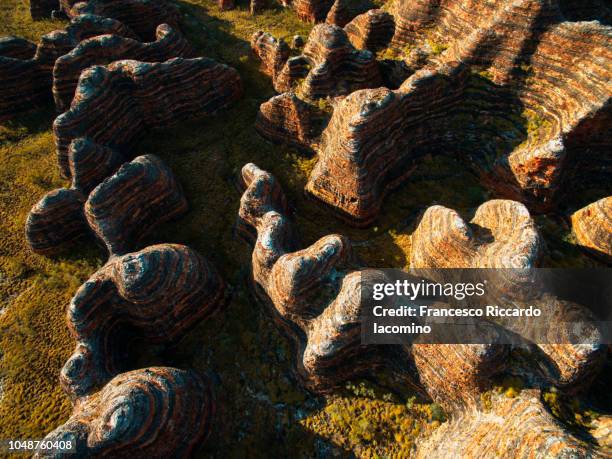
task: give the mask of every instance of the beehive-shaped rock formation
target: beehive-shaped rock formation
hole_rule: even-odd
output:
[[[395,91],[382,88],[355,92],[338,104],[322,139],[319,162],[311,175],[307,190],[357,224],[368,224],[376,217],[385,194],[406,179],[423,154],[445,151],[465,156],[464,146],[468,146],[469,160],[485,184],[500,195],[525,202],[533,211],[546,210],[554,206],[572,157],[589,163],[609,154],[611,139],[604,126],[609,123],[611,111],[608,83],[610,79],[610,27],[596,22],[565,22],[557,2],[538,0],[479,2],[460,0],[410,2],[398,0],[396,4],[394,46],[401,51],[407,46],[412,50],[406,59],[416,72]]]
[[[57,442],[70,440],[74,446],[72,452],[77,457],[93,457],[142,458],[191,457],[210,431],[214,412],[214,402],[209,382],[204,380],[194,372],[165,367],[152,367],[119,374],[98,391],[77,405],[71,417],[61,426],[46,436],[45,441]],[[36,457],[57,457],[56,451],[37,450]]]
[[[188,206],[181,188],[172,173],[162,161],[152,155],[142,156],[124,165],[112,176],[105,178],[114,172],[125,159],[113,150],[97,145],[85,139],[79,139],[71,145],[71,162],[76,173],[71,188],[54,190],[41,199],[32,209],[26,223],[26,238],[33,251],[43,255],[55,255],[64,251],[78,240],[92,233],[106,246],[109,254],[124,254],[159,224],[177,217],[186,212]],[[96,181],[102,181],[92,192],[88,193]]]
[[[68,109],[73,98],[81,72],[91,66],[108,64],[117,60],[131,59],[149,62],[162,62],[174,57],[190,57],[194,55],[192,48],[183,36],[166,24],[162,24],[157,28],[156,41],[149,43],[144,43],[117,35],[102,35],[83,41],[69,53],[56,60],[53,72],[53,93],[57,109],[62,112]]]
[[[235,69],[206,58],[185,59],[175,58],[162,63],[150,63],[128,60],[115,62],[106,66],[92,66],[81,74],[74,99],[69,110],[57,118],[54,123],[54,132],[59,164],[62,174],[69,177],[68,148],[73,138],[88,137],[97,143],[124,151],[128,150],[140,139],[147,129],[167,127],[185,119],[213,114],[229,105],[242,95],[241,79]]]
[[[149,41],[154,41],[157,27],[161,24],[167,24],[176,30],[180,30],[180,14],[175,5],[165,0],[89,0],[85,1],[71,0],[60,0],[63,11],[70,17],[86,14],[91,14],[114,19],[126,25],[142,39]]]
[[[607,263],[612,263],[612,197],[605,197],[577,211],[571,216],[572,230],[580,246],[586,249],[595,256]]]
[[[366,49],[374,52],[387,47],[394,34],[394,20],[393,16],[382,10],[374,9],[366,12],[356,17],[344,27],[349,40],[356,49]]]
[[[325,22],[331,24],[341,27],[343,27],[354,19],[358,15],[366,12],[371,7],[371,3],[369,1],[357,0],[335,0],[326,17]]]
[[[507,200],[491,200],[479,206],[469,224],[455,211],[438,205],[427,208],[411,238],[411,268],[418,270],[454,268],[494,268],[498,270],[496,286],[501,291],[494,293],[502,298],[508,295],[517,305],[523,301],[520,292],[524,283],[532,290],[539,292],[537,281],[524,271],[539,266],[543,252],[543,241],[526,207],[519,203]],[[582,331],[585,337],[584,342],[574,345],[570,339],[572,323],[593,321],[589,312],[577,305],[545,297],[536,301],[548,319],[556,318],[555,325],[546,334],[530,332],[528,321],[507,321],[500,324],[523,337],[543,340],[541,345],[538,341],[533,352],[541,352],[547,357],[550,369],[546,369],[546,363],[540,366],[544,369],[540,377],[551,382],[559,387],[584,386],[590,381],[589,377],[601,367],[606,348],[599,344],[600,332],[591,327]],[[441,360],[430,373],[439,374],[444,365]],[[446,276],[446,271],[437,271]],[[499,281],[503,276],[503,283]]]
[[[179,184],[170,170],[163,162],[153,155],[139,157],[124,165],[113,175],[105,180],[93,190],[85,204],[85,216],[91,228],[105,244],[110,254],[116,255],[125,253],[135,246],[140,239],[148,234],[152,228],[162,222],[174,219],[187,211],[188,205]]]
[[[141,251],[114,258],[80,287],[71,302],[68,312],[68,322],[71,333],[77,342],[76,349],[62,369],[60,380],[65,391],[73,398],[81,397],[107,381],[123,368],[125,337],[136,337],[147,342],[166,344],[175,342],[197,323],[223,305],[224,283],[212,265],[196,252],[184,245],[162,244],[148,247]]]
[[[312,29],[301,56],[288,59],[289,49],[284,41],[276,39],[267,33],[257,32],[252,38],[252,48],[262,61],[262,66],[273,79],[275,89],[280,92],[289,91],[299,82],[299,92],[305,99],[316,99],[346,94],[359,88],[376,87],[381,83],[381,77],[373,54],[369,51],[357,50],[350,43],[343,29],[329,24],[319,24]]]
[[[255,123],[255,127],[259,134],[265,138],[279,144],[285,143],[297,148],[309,148],[319,132],[318,127],[324,116],[316,112],[315,108],[299,98],[292,92],[287,92],[274,97],[260,106]]]
[[[529,268],[538,266],[541,259],[543,242],[533,221],[526,207],[518,202],[507,200],[492,200],[486,202],[477,209],[472,220],[467,224],[456,211],[438,205],[427,209],[412,237],[411,264],[412,268]]]
[[[305,22],[319,22],[323,21],[334,4],[334,0],[283,0],[295,10],[298,17]]]
[[[74,18],[65,30],[58,30],[42,36],[37,46],[24,40],[13,37],[7,37],[0,40],[0,109],[0,120],[9,119],[21,113],[29,111],[47,103],[51,100],[52,73],[55,62],[60,56],[68,53],[83,40],[97,35],[110,33],[127,37],[134,37],[133,33],[127,27],[115,20],[89,15],[82,15]]]

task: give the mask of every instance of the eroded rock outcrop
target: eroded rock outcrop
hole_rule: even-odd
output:
[[[612,197],[605,197],[577,211],[571,216],[572,230],[577,240],[579,245],[606,263],[612,263]]]
[[[334,0],[282,0],[292,7],[296,12],[297,16],[302,20],[306,22],[319,22],[323,21],[334,4]]]
[[[175,342],[197,323],[214,312],[224,303],[224,283],[212,265],[199,254],[186,246],[171,244],[162,244],[148,247],[141,251],[114,258],[80,287],[71,302],[67,312],[70,330],[77,343],[76,349],[62,369],[60,381],[65,391],[74,399],[84,396],[124,369],[126,339],[133,337],[148,343],[168,344]]]
[[[317,112],[316,108],[300,99],[292,92],[287,92],[272,98],[260,106],[255,123],[255,127],[259,134],[265,138],[279,144],[285,143],[297,148],[304,148],[308,149],[320,131],[319,127],[325,118],[323,114]]]
[[[276,323],[293,341],[296,349],[297,375],[309,389],[322,393],[339,385],[348,378],[375,368],[380,358],[372,347],[366,348],[360,344],[360,272],[349,270],[351,263],[351,245],[347,239],[339,235],[328,235],[304,250],[296,250],[297,244],[287,214],[285,197],[275,177],[252,164],[247,164],[242,171],[242,178],[246,190],[242,196],[239,214],[239,230],[248,238],[256,238],[252,259],[253,277],[257,294],[269,308]]]
[[[261,31],[253,35],[251,46],[255,53],[262,61],[262,69],[272,77],[275,88],[279,93],[296,89],[304,99],[310,100],[347,94],[356,89],[379,86],[382,80],[373,54],[365,50],[357,50],[352,46],[343,29],[329,24],[319,24],[312,29],[301,56],[289,58],[289,47],[285,42]]]
[[[154,40],[157,27],[162,24],[167,24],[176,30],[180,30],[180,14],[175,5],[165,0],[89,0],[85,1],[73,0],[60,0],[62,9],[70,18],[84,14],[91,14],[116,20],[126,25],[142,39],[150,41]]]
[[[477,209],[471,221],[467,224],[456,211],[438,205],[428,208],[422,217],[418,226],[412,236],[411,257],[410,262],[412,268],[529,268],[538,266],[542,257],[543,243],[535,224],[525,206],[517,202],[508,200],[492,200],[486,202]]]
[[[565,22],[557,3],[534,0],[490,2],[486,3],[463,0],[408,2],[396,1],[395,15],[396,29],[392,45],[405,59],[413,74],[395,91],[382,88],[354,92],[337,104],[319,148],[320,158],[306,189],[355,224],[369,224],[376,216],[386,193],[405,181],[422,156],[443,151],[464,155],[463,145],[469,146],[469,162],[480,175],[485,185],[500,195],[524,202],[534,211],[548,210],[555,205],[573,157],[590,162],[609,154],[611,139],[603,126],[610,121],[610,95],[607,86],[610,79],[610,27],[597,22]]]
[[[69,53],[56,60],[53,72],[53,93],[57,110],[64,111],[68,109],[73,98],[81,72],[92,65],[105,65],[118,60],[130,59],[148,62],[162,62],[174,57],[192,57],[195,53],[185,38],[179,33],[166,24],[162,24],[157,28],[156,41],[149,43],[142,43],[136,40],[116,35],[102,35],[83,41]]]
[[[136,37],[127,27],[115,20],[91,15],[82,15],[74,18],[65,30],[58,30],[42,36],[37,46],[16,37],[8,37],[0,40],[0,110],[0,120],[8,119],[46,104],[51,100],[52,72],[56,60],[76,47],[81,41],[94,36],[104,34],[112,34],[128,37]]]
[[[598,457],[593,447],[571,435],[549,412],[541,402],[539,391],[524,390],[517,397],[508,398],[503,395],[493,395],[489,407],[480,409],[472,407],[454,414],[450,421],[446,422],[418,446],[416,458],[448,457],[450,450],[455,457],[481,457],[512,458],[528,456],[545,458],[560,457],[575,457],[579,458]]]
[[[241,79],[235,69],[206,58],[185,59],[175,58],[162,63],[148,63],[130,60],[118,61],[105,66],[90,67],[81,74],[74,99],[69,110],[56,119],[53,126],[59,164],[62,174],[69,177],[68,148],[73,139],[86,136],[97,143],[126,152],[140,139],[147,129],[167,127],[185,119],[210,115],[228,106],[242,95]]]
[[[70,152],[72,169],[75,173],[72,188],[54,190],[41,199],[32,209],[26,222],[26,239],[32,250],[43,255],[55,255],[64,251],[78,240],[92,234],[106,247],[110,255],[124,254],[159,224],[177,217],[186,212],[188,207],[180,186],[167,166],[155,156],[149,155],[139,157],[119,167],[126,159],[113,150],[96,144],[86,139],[78,139],[71,145]],[[97,186],[89,193],[92,186]]]
[[[165,367],[152,367],[120,374],[107,383],[104,387],[79,403],[68,421],[46,436],[47,441],[71,441],[74,446],[73,453],[80,457],[98,457],[141,458],[190,457],[210,432],[214,410],[214,404],[210,384],[194,372]],[[55,453],[39,450],[34,457],[56,457]]]
[[[252,273],[256,294],[271,310],[274,321],[295,342],[297,373],[306,387],[317,392],[324,392],[346,380],[373,369],[388,368],[397,376],[396,382],[412,385],[444,407],[450,419],[433,437],[422,440],[417,451],[419,457],[443,456],[451,451],[462,457],[515,457],[517,451],[537,452],[545,457],[558,453],[587,458],[594,448],[574,437],[548,411],[541,400],[540,388],[558,384],[564,389],[587,386],[592,374],[596,374],[607,348],[598,344],[566,345],[543,345],[528,358],[533,361],[507,365],[512,348],[491,336],[490,344],[427,344],[416,341],[411,345],[388,346],[384,349],[361,344],[361,289],[369,282],[389,281],[384,271],[354,268],[349,240],[339,235],[328,235],[304,250],[296,250],[296,241],[287,212],[287,204],[279,185],[272,175],[248,163],[241,172],[246,190],[241,199],[238,228],[248,237],[256,236],[252,259]],[[457,265],[467,267],[529,268],[537,265],[541,254],[540,238],[526,208],[519,203],[508,201],[490,201],[477,210],[472,229],[457,214],[438,206],[425,213],[422,224],[435,218],[440,235],[434,243],[413,242],[420,251],[430,250],[428,256],[418,256],[426,268],[449,267],[448,263],[436,256],[444,239],[449,238],[447,244],[458,249],[450,252]],[[507,373],[522,375],[531,386],[513,398],[498,396],[492,390],[495,379]],[[569,306],[553,305],[560,313],[550,325],[550,334],[556,334],[572,312]],[[562,374],[550,375],[540,370],[551,362]],[[420,226],[413,238],[428,238],[425,226]],[[504,327],[490,329],[500,338]]]
[[[345,27],[345,25],[352,21],[356,16],[366,12],[371,7],[371,3],[369,1],[359,0],[335,0],[326,17],[325,22],[331,24],[341,27]]]
[[[366,12],[356,17],[344,27],[349,40],[356,49],[366,49],[374,52],[387,47],[394,34],[394,19],[392,15],[382,10],[374,9]]]

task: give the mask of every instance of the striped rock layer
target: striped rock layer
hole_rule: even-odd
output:
[[[129,150],[143,136],[147,129],[167,127],[189,118],[211,115],[226,107],[242,95],[242,87],[240,77],[235,69],[206,58],[185,59],[175,58],[162,63],[148,63],[130,60],[117,61],[105,66],[93,66],[82,72],[70,109],[55,120],[53,128],[59,165],[63,175],[69,177],[68,148],[73,139],[86,136],[97,143],[124,151]]]
[[[255,127],[259,134],[270,141],[281,144],[285,143],[299,149],[307,149],[320,132],[320,125],[324,119],[324,114],[320,113],[311,105],[303,101],[292,92],[287,92],[271,98],[271,99],[261,105],[256,118]]]
[[[531,390],[523,390],[517,397],[509,398],[503,395],[492,395],[491,407],[481,409],[473,407],[457,412],[449,421],[444,423],[428,438],[419,443],[415,457],[420,458],[466,457],[475,458],[512,458],[523,457],[556,458],[567,457],[578,458],[605,457],[595,452],[594,447],[572,436],[564,428],[549,412],[541,402],[539,391]]]
[[[500,195],[521,201],[536,211],[551,209],[560,196],[565,179],[580,179],[579,170],[610,170],[610,138],[608,129],[611,114],[609,89],[612,29],[598,22],[566,22],[556,1],[535,0],[480,2],[472,0],[421,1],[413,2],[398,0],[396,4],[394,46],[399,49],[411,48],[406,60],[415,72],[395,91],[383,88],[354,92],[336,106],[331,121],[323,134],[319,153],[320,159],[309,180],[306,190],[358,225],[367,225],[376,218],[385,194],[406,180],[422,155],[443,151],[467,157],[486,185]]]
[[[65,30],[58,30],[42,36],[37,46],[24,40],[12,37],[0,38],[0,121],[8,119],[46,104],[51,100],[52,74],[54,64],[59,57],[70,52],[83,40],[97,35],[111,33],[127,37],[133,37],[134,33],[122,24],[114,20],[90,15],[82,15],[74,18]]]
[[[110,256],[124,254],[134,247],[159,224],[179,217],[188,210],[188,205],[180,185],[169,168],[158,158],[152,155],[139,156],[129,163],[123,164],[120,169],[97,186],[89,196],[84,208],[85,216],[91,229],[106,246]]]
[[[393,17],[379,10],[372,10],[357,17],[343,29],[331,24],[316,25],[310,35],[301,55],[290,57],[290,47],[281,39],[277,39],[270,34],[260,31],[254,34],[251,40],[251,49],[261,61],[261,70],[271,77],[275,90],[282,94],[261,105],[256,121],[255,127],[262,136],[276,143],[288,144],[301,149],[310,150],[312,145],[320,135],[328,117],[314,103],[313,99],[338,98],[360,88],[376,87],[382,84],[382,75],[371,51],[386,46],[393,33]]]
[[[442,428],[444,433],[422,441],[417,452],[417,457],[447,457],[450,450],[460,457],[515,457],[517,451],[536,452],[542,457],[558,457],[556,453],[573,457],[587,457],[592,448],[572,436],[542,405],[539,389],[527,389],[514,399],[493,396],[488,406],[481,397],[492,388],[493,379],[516,369],[507,365],[511,349],[509,345],[493,344],[421,344],[417,342],[410,346],[365,346],[361,344],[361,291],[365,277],[371,282],[389,282],[384,272],[370,269],[351,270],[350,242],[341,235],[328,235],[304,250],[296,250],[296,241],[287,214],[287,202],[274,176],[248,163],[241,172],[245,188],[239,211],[239,230],[247,237],[256,237],[252,257],[252,274],[256,293],[270,309],[275,323],[293,340],[296,350],[296,372],[305,386],[314,392],[325,392],[350,378],[384,367],[390,369],[396,382],[411,385],[444,407],[451,419]],[[540,239],[524,205],[507,201],[491,201],[478,210],[475,219],[485,230],[490,228],[494,240],[486,244],[465,237],[457,245],[465,244],[466,248],[457,252],[469,254],[456,262],[472,268],[477,259],[480,266],[526,268],[538,263]],[[531,358],[537,363],[531,366],[527,363],[518,371],[536,388],[560,383],[584,388],[588,384],[591,371],[596,373],[605,354],[601,346],[579,345],[543,345]],[[562,374],[540,379],[542,350]],[[458,233],[470,235],[460,217],[444,217],[441,225],[453,224],[464,229]],[[553,326],[558,329],[572,312],[561,307]],[[511,238],[519,247],[516,254],[504,248],[504,241],[512,246]],[[497,250],[507,251],[507,256],[497,257]],[[513,232],[526,232],[524,241]],[[481,254],[479,259],[472,253],[479,250]],[[433,260],[426,268],[435,268]]]
[[[296,243],[291,224],[287,216],[285,196],[275,178],[253,164],[247,164],[242,170],[242,177],[245,188],[239,211],[239,230],[250,240],[256,239],[252,257],[252,268],[255,290],[262,302],[268,306],[275,322],[293,342],[296,352],[296,374],[306,387],[316,392],[326,392],[340,385],[350,378],[376,368],[381,358],[377,349],[361,346],[360,305],[360,285],[361,273],[357,271],[346,271],[352,261],[350,241],[339,235],[331,235],[324,237],[306,249],[296,251]]]
[[[75,351],[65,364],[60,375],[60,381],[66,393],[75,400],[88,394],[124,369],[126,359],[125,350],[130,339],[142,340],[148,343],[169,344],[175,342],[197,323],[215,311],[224,303],[224,283],[213,266],[198,253],[186,246],[170,244],[152,245],[141,251],[114,258],[82,285],[73,298],[67,311],[67,320],[71,333],[77,342]]]
[[[289,46],[281,39],[277,39],[267,33],[257,32],[252,36],[251,45],[254,52],[262,61],[262,70],[272,78],[275,89],[279,92],[289,91],[297,85],[303,98],[308,100],[343,95],[360,88],[377,87],[382,80],[373,54],[366,50],[356,50],[348,39],[343,29],[329,24],[319,24],[312,29],[301,56],[289,58]]]
[[[53,72],[53,94],[58,111],[64,111],[68,109],[73,98],[81,72],[90,66],[99,65],[105,65],[118,60],[130,59],[148,62],[162,62],[174,57],[191,57],[194,53],[186,39],[179,33],[166,24],[157,27],[156,41],[149,43],[143,43],[133,39],[115,35],[102,35],[83,41],[69,53],[56,60]]]
[[[605,197],[577,211],[571,216],[572,230],[578,244],[603,261],[609,264],[612,264],[612,197]]]
[[[335,0],[331,8],[327,14],[325,21],[326,23],[335,25],[340,27],[344,27],[356,17],[356,16],[366,12],[371,7],[371,3],[369,1],[357,0]]]
[[[356,49],[366,49],[374,52],[378,50],[386,48],[389,44],[394,34],[394,19],[392,15],[382,10],[374,9],[366,12],[356,17],[344,27],[349,40]]]
[[[160,458],[175,457],[180,458],[191,457],[210,431],[215,407],[210,384],[195,373],[168,367],[150,367],[120,374],[112,379],[101,389],[79,403],[70,418],[62,425],[45,437],[46,441],[54,442],[71,440],[73,444],[75,457]],[[46,450],[37,450],[35,457],[57,457],[56,453]]]
[[[439,205],[430,207],[424,213],[417,228],[412,235],[411,268],[529,268],[538,266],[543,252],[543,241],[529,212],[523,204],[508,200],[491,200],[481,205],[476,211],[472,220],[467,224],[456,211]]]
[[[521,271],[540,266],[543,252],[543,242],[534,222],[525,206],[517,202],[506,200],[491,200],[481,205],[468,224],[456,211],[438,205],[427,208],[411,238],[411,268],[421,272],[432,270],[434,276],[442,277],[452,274],[444,268],[496,268],[494,284],[499,291],[495,292],[489,291],[490,300],[494,294],[503,304],[505,296],[510,298],[518,305],[528,301],[534,291],[537,280]],[[535,377],[571,391],[576,387],[585,387],[600,368],[605,357],[605,347],[599,344],[602,335],[595,329],[584,330],[585,341],[580,344],[566,344],[574,342],[565,335],[571,333],[571,323],[593,320],[591,314],[581,306],[545,297],[536,299],[537,304],[554,324],[546,334],[545,344],[540,344],[544,332],[531,330],[529,321],[501,321],[500,325],[519,336],[539,340],[530,348],[540,361]],[[440,369],[447,366],[442,357],[435,366],[421,372],[422,379],[441,374]],[[430,387],[445,387],[443,381],[431,382]],[[440,282],[457,281],[459,279],[436,279]],[[415,345],[415,352],[419,351],[421,345]],[[526,284],[529,291],[521,292]],[[437,350],[427,346],[423,349]]]
[[[175,5],[165,0],[89,0],[85,1],[71,0],[60,0],[61,8],[70,18],[83,14],[91,14],[114,19],[126,25],[142,39],[154,41],[157,27],[161,24],[167,24],[176,30],[180,30],[180,13]]]
[[[26,221],[26,240],[33,251],[43,255],[57,255],[73,245],[78,240],[92,234],[105,246],[110,255],[119,255],[131,250],[158,225],[184,214],[188,208],[182,189],[167,166],[159,159],[152,155],[142,156],[120,166],[126,160],[115,151],[96,144],[86,139],[77,139],[70,147],[72,169],[75,173],[72,188],[54,190],[43,197],[32,209]]]

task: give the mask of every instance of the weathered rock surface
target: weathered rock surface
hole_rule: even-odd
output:
[[[60,0],[63,11],[71,18],[83,14],[91,14],[116,20],[126,25],[142,39],[151,41],[155,39],[155,33],[158,26],[162,24],[167,24],[176,30],[180,30],[180,13],[175,5],[165,0],[89,0],[85,1],[73,0]]]
[[[319,127],[323,116],[317,113],[314,107],[298,98],[293,92],[287,92],[272,98],[261,105],[255,123],[255,127],[259,134],[270,141],[281,144],[287,144],[297,148],[303,148],[308,149],[320,131]]]
[[[4,37],[0,37],[0,56],[25,60],[32,58],[36,51],[36,45],[28,40],[14,36],[6,36]]]
[[[426,210],[412,236],[411,268],[530,268],[539,266],[543,250],[543,242],[535,224],[526,207],[518,202],[507,200],[491,200],[481,205],[476,211],[471,221],[467,224],[456,211],[437,205]]]
[[[0,106],[0,120],[10,119],[16,115],[29,111],[47,103],[51,100],[52,73],[55,62],[60,56],[68,53],[83,40],[98,35],[111,33],[131,38],[134,34],[124,25],[114,20],[90,15],[82,15],[74,18],[65,30],[58,30],[42,36],[37,46],[24,40],[13,37],[4,38],[0,42]]]
[[[607,263],[612,263],[612,197],[605,197],[577,211],[571,216],[572,230],[580,246],[586,249],[595,256]]]
[[[389,44],[394,34],[394,19],[392,15],[382,10],[372,9],[356,17],[344,27],[349,40],[356,49],[366,49],[374,52],[386,48]]]
[[[85,396],[125,368],[126,339],[139,339],[151,343],[169,344],[178,340],[193,326],[223,305],[224,293],[224,283],[212,265],[199,254],[186,246],[170,244],[162,244],[148,247],[141,251],[113,258],[77,291],[68,309],[67,318],[71,333],[77,341],[76,349],[62,369],[60,381],[65,391],[74,399]]]
[[[30,45],[19,46],[14,40],[10,40],[13,42],[0,48],[0,52],[7,50],[5,55],[0,55],[0,122],[12,118],[19,113],[23,113],[45,104],[49,101],[50,97],[51,76],[49,71],[34,58],[34,53],[28,58],[24,58],[31,49]]]
[[[324,393],[349,378],[375,368],[379,357],[373,348],[364,348],[360,343],[360,272],[345,272],[351,261],[351,246],[347,239],[336,234],[324,237],[306,249],[295,251],[296,243],[287,214],[285,197],[274,177],[253,164],[247,164],[242,171],[242,177],[246,190],[242,196],[239,214],[239,228],[246,237],[252,236],[255,230],[255,245],[252,257],[253,277],[257,294],[269,308],[275,321],[294,343],[296,351],[297,375],[309,389]]]
[[[87,137],[99,144],[123,151],[129,150],[143,135],[147,129],[167,127],[185,119],[213,114],[229,105],[242,95],[241,79],[235,69],[206,58],[185,59],[175,58],[162,63],[148,63],[130,60],[117,61],[105,66],[90,67],[81,74],[74,99],[69,110],[56,119],[53,126],[59,164],[62,174],[69,177],[68,147],[74,138]]]
[[[326,17],[325,22],[331,24],[341,27],[343,27],[355,18],[356,16],[366,12],[370,8],[371,4],[367,1],[357,0],[335,0]]]
[[[74,454],[78,457],[92,457],[145,458],[190,457],[210,432],[214,410],[214,403],[210,384],[194,372],[165,367],[152,367],[123,373],[115,377],[97,392],[77,404],[71,417],[61,426],[46,436],[47,441],[71,441],[75,445]],[[34,457],[58,457],[53,453],[39,449]]]
[[[279,92],[289,91],[297,85],[303,98],[310,100],[347,94],[357,89],[375,87],[381,84],[381,76],[373,54],[366,50],[356,50],[350,43],[344,30],[336,26],[328,24],[319,24],[312,29],[301,56],[288,59],[289,47],[284,41],[276,39],[268,33],[256,32],[251,42],[254,52],[260,57],[264,71],[273,78],[274,87]]]
[[[83,207],[86,197],[77,190],[60,188],[52,191],[47,194],[37,203],[33,207],[28,216],[26,223],[26,239],[31,250],[41,255],[49,256],[56,255],[64,251],[88,233],[88,227],[83,212]]]
[[[348,39],[344,30],[336,26],[325,24],[321,24],[313,27],[303,51],[303,56],[310,62],[311,69],[306,78],[302,87],[303,94],[310,99],[330,96],[347,94],[358,89],[375,87],[381,85],[381,77],[373,54],[366,50],[355,50]]]
[[[416,458],[448,457],[451,450],[453,457],[493,457],[498,458],[539,457],[543,458],[574,457],[578,458],[599,457],[593,448],[569,434],[563,427],[548,411],[541,402],[539,391],[525,390],[515,398],[507,398],[502,395],[493,396],[490,408],[473,407],[456,412],[449,422],[444,423],[428,438],[418,445]]]
[[[161,223],[174,219],[187,212],[188,206],[181,187],[168,167],[159,159],[152,155],[145,155],[124,164],[116,173],[102,182],[93,190],[85,204],[85,216],[90,226],[101,241],[103,241],[111,255],[122,255],[132,248],[155,227]]]
[[[493,344],[424,344],[417,341],[410,346],[396,346],[396,352],[361,344],[361,292],[365,275],[374,281],[388,282],[383,271],[352,268],[350,241],[339,235],[328,235],[304,250],[296,250],[296,242],[287,213],[287,204],[279,185],[272,175],[249,163],[241,171],[246,190],[241,199],[238,228],[247,236],[256,235],[252,259],[252,275],[257,296],[270,308],[275,323],[294,341],[297,354],[296,371],[304,385],[315,392],[324,392],[350,378],[384,366],[392,371],[400,381],[428,394],[445,409],[450,418],[432,437],[422,440],[417,451],[417,457],[446,457],[450,450],[459,457],[516,457],[517,452],[536,453],[544,457],[563,455],[585,457],[594,452],[592,447],[573,437],[547,410],[540,399],[540,388],[558,384],[563,389],[588,386],[591,376],[598,371],[606,350],[602,345],[541,345],[527,361],[509,367],[510,345]],[[436,224],[436,243],[422,244],[417,250],[431,252],[417,257],[418,268],[457,267],[494,267],[529,268],[537,265],[541,253],[540,238],[526,208],[517,202],[494,200],[480,207],[469,225],[450,210],[437,206],[427,211],[413,238],[426,237],[426,224]],[[491,393],[494,379],[509,371],[521,374],[532,385],[513,399]],[[559,312],[552,320],[550,335],[566,333],[561,324],[573,314],[583,314],[565,303],[551,305]],[[549,365],[558,369],[556,374],[542,373],[542,367]],[[450,252],[452,264],[436,254]],[[450,251],[440,245],[448,235]],[[478,238],[491,234],[487,240]]]
[[[305,22],[320,22],[324,20],[332,7],[335,0],[283,0],[287,3],[295,10],[298,17]]]
[[[75,241],[93,234],[107,249],[110,255],[123,254],[130,250],[157,225],[177,217],[186,212],[188,207],[180,185],[163,162],[153,155],[142,156],[124,164],[125,158],[114,150],[96,144],[87,139],[77,139],[70,146],[70,166],[74,174],[72,188],[54,190],[46,195],[33,207],[26,222],[26,240],[33,251],[43,255],[57,255],[73,245]]]
[[[256,56],[261,60],[261,70],[267,75],[271,77],[274,81],[289,58],[290,54],[290,49],[286,42],[281,39],[277,39],[270,34],[262,31],[258,31],[251,37],[251,48]]]
[[[56,60],[53,72],[53,93],[57,109],[62,112],[68,109],[73,98],[81,72],[87,68],[96,65],[105,65],[118,60],[130,59],[148,62],[162,62],[174,57],[190,57],[195,54],[186,39],[179,33],[166,24],[162,24],[157,28],[156,41],[149,43],[142,43],[136,40],[116,35],[102,35],[83,41],[69,53]]]
[[[467,224],[457,212],[439,205],[427,208],[411,238],[411,268],[416,270],[454,268],[486,268],[507,269],[503,274],[503,285],[499,280],[495,283],[501,290],[495,295],[511,297],[516,305],[525,300],[521,296],[522,286],[526,283],[532,291],[538,289],[533,286],[536,279],[523,277],[522,270],[539,266],[543,255],[543,241],[526,207],[519,203],[507,200],[491,200],[480,206]],[[594,321],[590,312],[578,305],[545,297],[537,300],[538,305],[555,325],[546,332],[533,332],[528,321],[501,321],[500,325],[527,339],[536,336],[542,341],[534,344],[533,352],[545,354],[547,362],[541,362],[537,370],[532,369],[544,383],[550,382],[561,388],[570,390],[587,386],[593,374],[597,373],[605,357],[605,346],[600,345],[601,333],[595,328],[581,330],[585,341],[580,344],[565,344],[573,341],[568,337],[576,331],[571,328],[573,323],[589,320]],[[431,370],[434,375],[446,365],[440,360]],[[421,345],[415,345],[415,354],[417,354]],[[440,384],[429,384],[436,388]]]
[[[385,194],[406,180],[422,155],[449,152],[465,156],[464,146],[468,146],[469,160],[486,185],[499,195],[524,202],[535,212],[554,207],[574,156],[591,163],[609,155],[611,139],[604,126],[610,121],[609,65],[612,34],[610,27],[597,22],[564,22],[557,2],[531,0],[490,2],[486,3],[460,0],[410,2],[400,0],[396,2],[394,47],[401,50],[410,45],[409,63],[415,73],[395,91],[382,88],[354,92],[337,104],[319,148],[320,159],[311,176],[307,190],[357,224],[370,224],[377,214]]]

